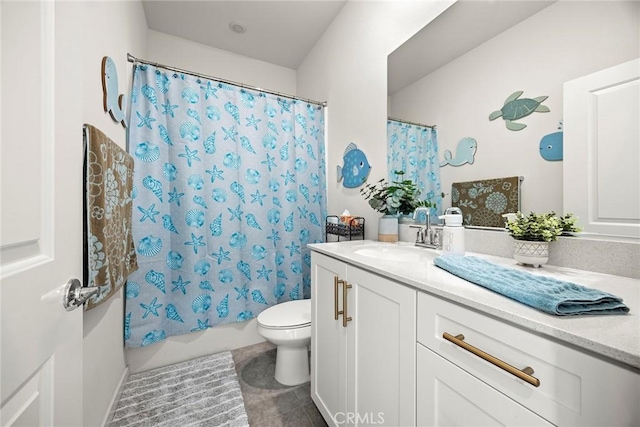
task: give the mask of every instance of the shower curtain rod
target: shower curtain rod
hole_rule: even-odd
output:
[[[434,129],[436,129],[436,125],[427,125],[415,122],[412,122],[400,119],[394,118],[389,116],[387,120],[399,122],[412,125]]]
[[[241,87],[242,88],[253,90],[278,96],[290,99],[303,101],[309,103],[319,105],[326,107],[328,102],[324,101],[318,101],[278,92],[264,89],[257,87],[237,82],[203,74],[190,71],[142,59],[135,57],[129,53],[127,53],[127,61],[133,63],[141,63],[146,64],[189,75],[197,77],[204,78]]]

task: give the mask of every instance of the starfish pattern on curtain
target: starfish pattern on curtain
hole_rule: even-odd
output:
[[[436,203],[436,207],[431,208],[431,220],[437,223],[437,217],[442,211],[442,195],[440,180],[440,169],[438,157],[438,150],[437,129],[409,124],[393,120],[387,120],[387,139],[388,143],[387,150],[387,159],[388,181],[399,180],[394,171],[403,171],[404,175],[399,179],[409,179],[413,181],[421,192],[421,198],[430,200]]]
[[[306,243],[322,242],[326,210],[326,173],[324,139],[324,107],[276,96],[186,74],[177,73],[149,65],[135,65],[129,132],[129,150],[135,160],[133,233],[140,267],[126,284],[125,338],[127,347],[140,347],[162,341],[168,336],[203,330],[216,325],[251,319],[276,303],[310,297],[310,252]]]

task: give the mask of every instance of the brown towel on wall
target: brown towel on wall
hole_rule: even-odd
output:
[[[514,213],[520,210],[520,186],[523,178],[517,176],[512,177],[453,183],[452,184],[452,206],[459,207],[462,211],[464,225],[505,228],[505,220],[501,215],[507,213]]]
[[[118,291],[125,282],[129,274],[137,270],[137,258],[131,231],[132,217],[133,158],[99,130],[91,125],[85,124],[84,129],[85,151],[84,168],[85,172],[84,223],[84,277],[86,286],[98,286],[101,290],[94,298],[90,298],[85,307],[85,311],[95,307]]]

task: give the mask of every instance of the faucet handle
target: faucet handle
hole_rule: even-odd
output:
[[[418,230],[416,236],[416,243],[424,243],[425,241],[424,228],[421,226],[415,226],[413,225],[408,227],[413,228],[417,228]]]
[[[442,249],[442,229],[438,227],[434,227],[434,233],[433,235],[432,244],[436,246],[437,249]]]

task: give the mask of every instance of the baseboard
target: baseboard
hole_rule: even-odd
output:
[[[112,420],[114,415],[123,390],[124,385],[127,380],[129,376],[129,369],[130,368],[126,367],[122,375],[118,385],[111,400],[110,407],[109,411],[105,414],[105,418],[102,427],[108,427]]]

